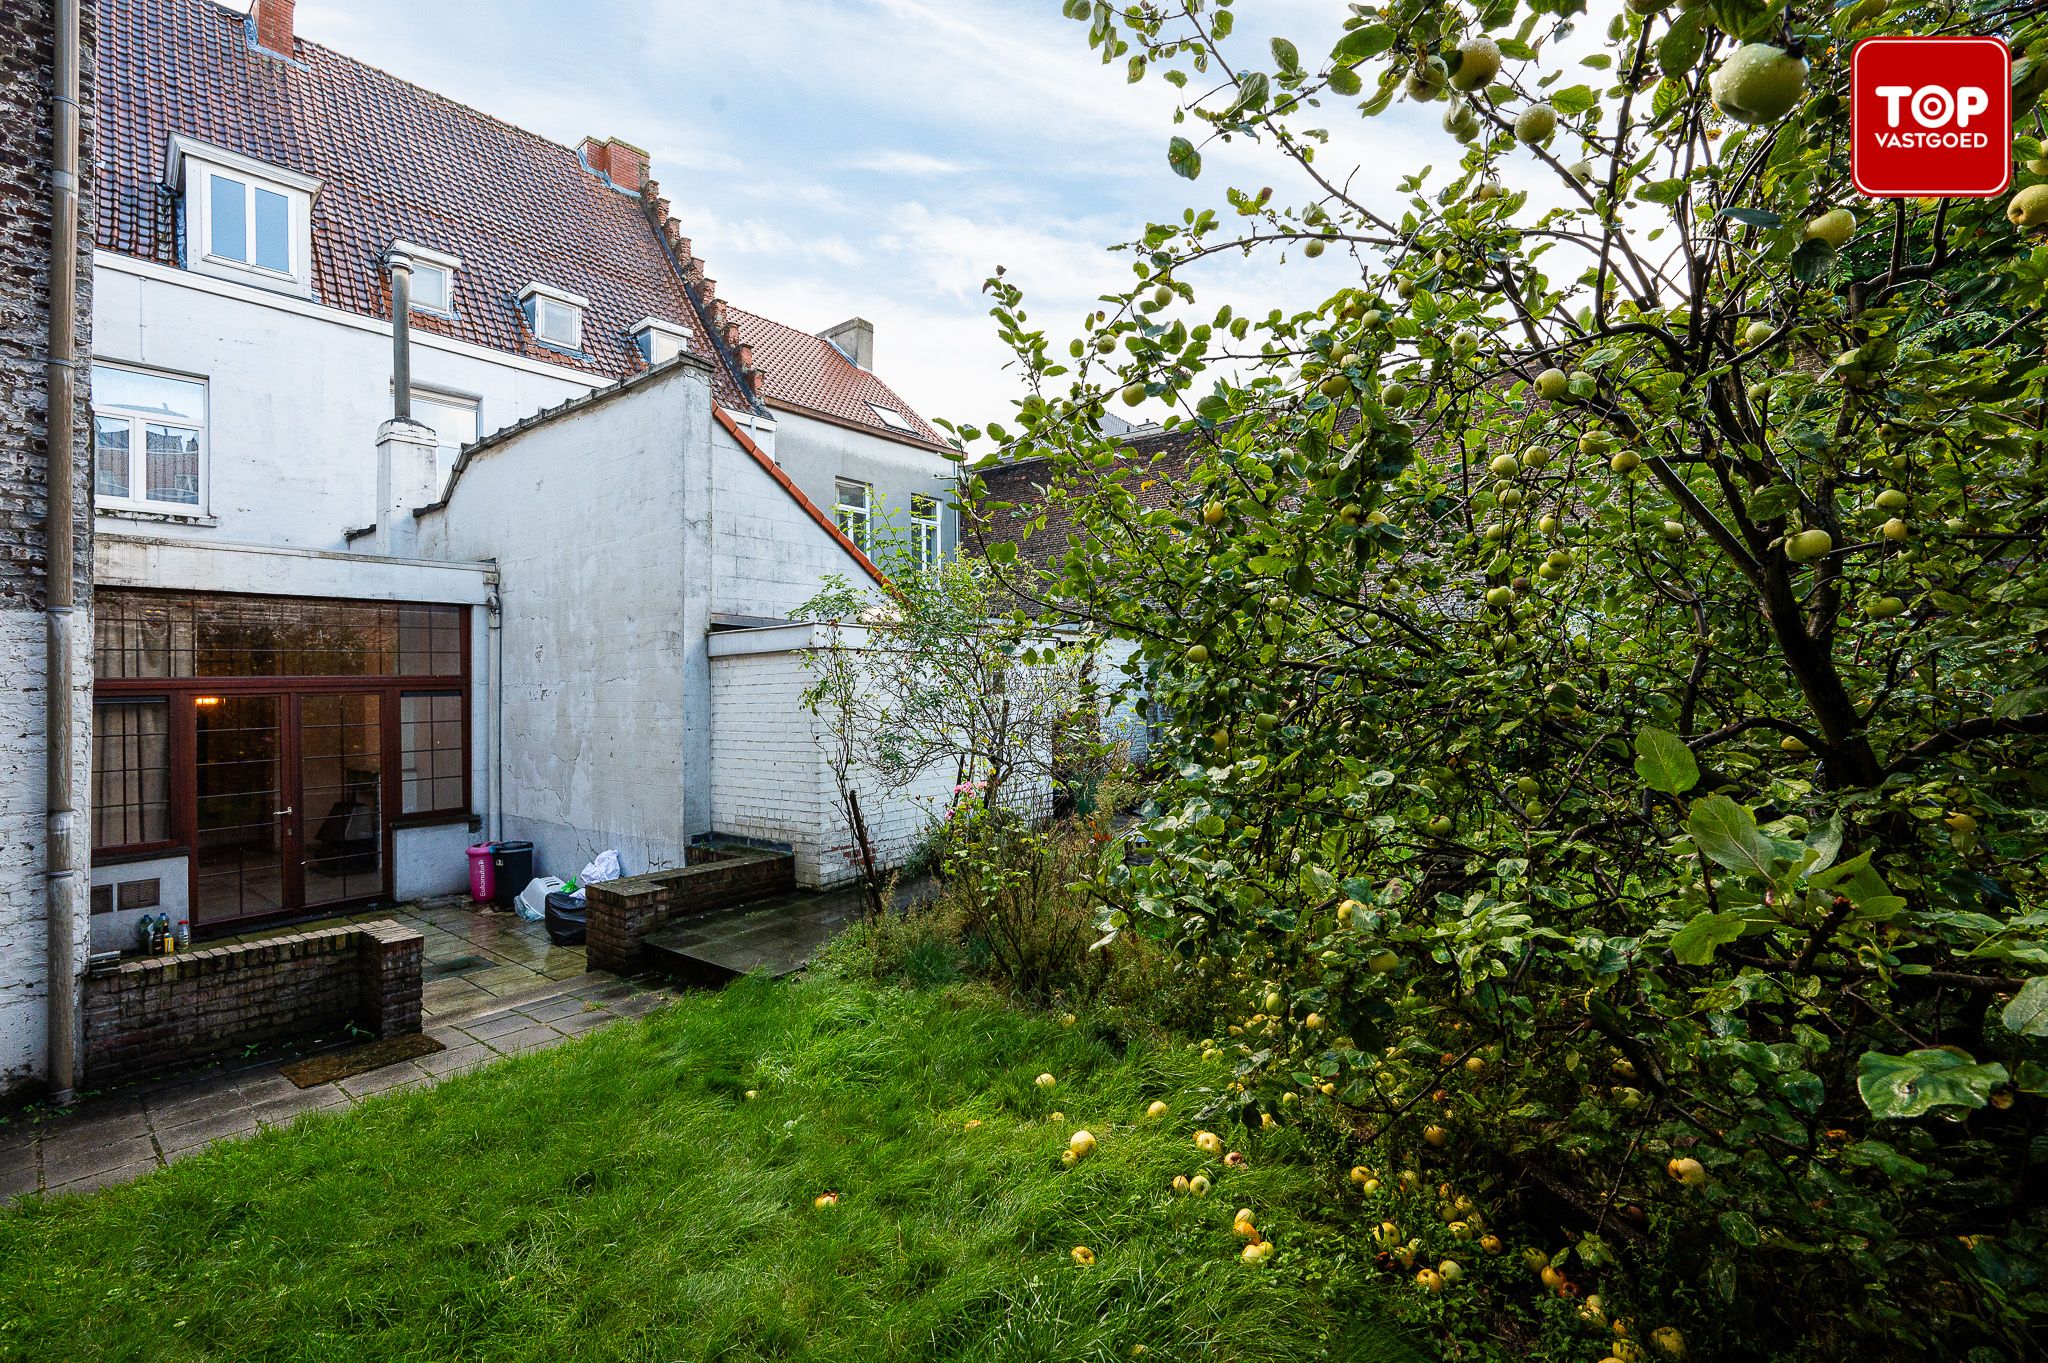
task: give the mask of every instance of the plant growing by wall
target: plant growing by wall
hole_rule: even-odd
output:
[[[1046,636],[1044,628],[1016,612],[980,563],[954,558],[931,567],[919,566],[904,547],[877,551],[890,589],[863,590],[836,576],[796,616],[824,622],[828,640],[806,657],[812,680],[803,701],[816,720],[873,907],[880,907],[880,870],[860,801],[863,789],[899,798],[940,771],[952,774],[953,800],[932,817],[947,818],[954,807],[1015,808],[1035,817],[1033,793],[1046,787],[1078,716],[1093,716],[1087,646]]]
[[[1607,1310],[1557,1316],[1604,1339],[1625,1305],[1655,1348],[1723,1357],[2019,1357],[2044,1306],[2048,1184],[2048,750],[2048,498],[2045,154],[2035,104],[2048,78],[2048,18],[2025,7],[1629,2],[1596,24],[1576,0],[1400,1],[1333,11],[1326,29],[1247,42],[1229,0],[1119,6],[1070,0],[1090,44],[1131,81],[1166,79],[1182,93],[1165,158],[1191,181],[1223,142],[1267,150],[1275,184],[1238,187],[1129,243],[1133,280],[1062,345],[1033,323],[1012,280],[990,280],[998,324],[1033,382],[1015,420],[958,434],[1047,462],[1048,497],[1084,545],[1044,580],[1009,584],[1043,609],[1138,642],[1170,718],[1158,743],[1179,772],[1150,831],[1157,859],[1124,872],[1125,923],[1172,936],[1192,970],[1230,971],[1219,1103],[1255,1127],[1299,1104],[1336,1106],[1371,1153],[1370,1208],[1428,1218],[1437,1184],[1473,1188],[1506,1234],[1547,1252],[1529,1292],[1603,1292]],[[1991,30],[2015,50],[2017,193],[2008,201],[1859,201],[1847,174],[1847,57],[1858,36]],[[1393,108],[1442,110],[1442,144],[1384,202],[1335,137]],[[1175,500],[1160,508],[1100,421],[1111,402],[1167,408],[1197,452]],[[1322,302],[1296,311],[1199,307],[1207,263],[1264,251],[1316,275]],[[983,505],[984,522],[1039,509]]]

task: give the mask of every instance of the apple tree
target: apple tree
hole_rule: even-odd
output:
[[[1071,529],[1070,549],[1038,576],[999,538],[986,551],[1030,607],[1127,638],[1163,712],[1165,777],[1149,863],[1116,871],[1117,930],[1159,934],[1218,991],[1218,1103],[1253,1125],[1315,1109],[1357,1133],[1371,1220],[1430,1214],[1441,1184],[1468,1191],[1508,1248],[1570,1249],[1524,1292],[1604,1295],[1574,1326],[1604,1335],[1622,1311],[1653,1347],[1720,1357],[2007,1357],[2024,1353],[2048,1272],[2048,453],[2048,163],[2037,100],[2048,80],[2048,18],[2034,5],[1633,1],[1593,18],[1580,0],[1404,0],[1343,6],[1287,36],[1242,34],[1231,0],[1064,4],[1077,31],[1121,77],[1177,87],[1165,162],[1207,191],[1221,146],[1264,155],[1272,183],[1236,185],[1129,242],[1131,283],[1059,337],[1033,322],[1014,280],[991,279],[997,322],[1033,383],[1015,418],[958,434],[1046,464],[1042,501],[981,504],[982,523]],[[2014,50],[2015,188],[1997,200],[1865,201],[1849,180],[1846,90],[1853,41],[1891,33],[1998,33]],[[1204,305],[1215,260],[1284,259],[1296,308]],[[1127,455],[1101,421],[1117,403],[1168,411],[1182,457],[1170,467]],[[1396,110],[1431,122],[1432,164],[1390,168],[1371,158],[1373,120]]]

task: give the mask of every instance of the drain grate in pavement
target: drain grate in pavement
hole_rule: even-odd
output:
[[[423,967],[422,978],[437,978],[490,968],[495,964],[488,959],[478,955],[466,955],[439,962],[428,962]]]

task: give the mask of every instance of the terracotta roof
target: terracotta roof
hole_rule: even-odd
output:
[[[897,439],[949,449],[941,434],[876,375],[857,366],[832,342],[735,307],[728,311],[742,342],[752,347],[754,367],[761,372],[763,398],[772,406],[780,405],[851,424]],[[893,410],[904,418],[911,430],[893,428],[870,404]]]
[[[415,314],[417,329],[590,372],[600,382],[645,369],[627,329],[649,315],[690,326],[694,352],[712,361],[721,402],[748,407],[729,357],[711,346],[713,332],[638,194],[626,194],[586,167],[577,152],[300,38],[291,63],[252,49],[248,19],[209,0],[100,0],[98,41],[98,247],[172,267],[178,264],[178,204],[163,182],[168,137],[178,133],[324,182],[313,208],[313,283],[318,302],[366,316],[389,316],[388,289],[379,259],[398,238],[459,256],[453,320]],[[581,356],[539,344],[525,327],[518,296],[533,281],[587,297]]]

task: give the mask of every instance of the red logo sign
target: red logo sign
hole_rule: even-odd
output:
[[[1858,191],[1869,197],[1988,197],[2004,192],[2011,174],[2010,52],[2002,40],[1990,37],[1931,38],[1874,36],[1856,43],[1852,55],[1852,175]]]

